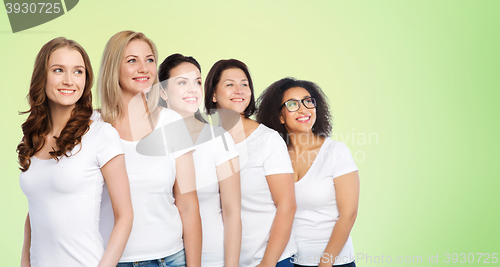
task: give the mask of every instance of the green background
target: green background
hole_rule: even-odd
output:
[[[287,76],[315,81],[329,97],[334,118],[334,136],[348,145],[357,161],[362,184],[358,217],[352,232],[355,252],[370,256],[392,257],[394,265],[405,266],[394,262],[398,256],[423,256],[421,265],[446,266],[444,253],[500,253],[499,174],[494,168],[499,159],[500,143],[497,139],[500,135],[498,102],[500,95],[500,1],[239,1],[94,1],[84,0],[64,16],[34,28],[13,35],[6,12],[0,10],[0,90],[1,129],[0,180],[0,256],[2,266],[18,266],[22,244],[24,219],[28,210],[27,201],[19,186],[16,147],[22,136],[20,125],[27,118],[17,113],[28,109],[26,98],[35,56],[44,43],[55,37],[64,36],[80,43],[90,55],[96,76],[105,42],[116,32],[127,29],[143,32],[156,43],[162,60],[171,53],[178,52],[196,57],[202,65],[202,76],[219,59],[238,58],[250,67],[257,94],[274,81]],[[376,257],[371,260],[358,260],[358,266],[375,266]],[[428,255],[439,255],[439,264],[428,264]]]

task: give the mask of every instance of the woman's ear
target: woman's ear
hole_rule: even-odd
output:
[[[282,115],[280,115],[279,120],[280,118],[280,123],[282,124],[286,124],[285,123],[284,119]]]
[[[215,104],[217,101],[215,96],[215,92],[213,95],[213,100],[212,100]]]
[[[165,89],[161,89],[160,91],[160,95],[163,100],[167,102],[168,98],[167,93],[166,95]]]

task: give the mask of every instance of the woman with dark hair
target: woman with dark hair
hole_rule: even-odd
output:
[[[241,202],[238,152],[231,136],[222,127],[210,125],[202,118],[198,108],[202,101],[201,68],[198,62],[192,57],[187,57],[180,54],[174,54],[167,57],[160,65],[158,73],[162,86],[161,94],[162,99],[161,104],[177,112],[183,117],[195,145],[193,155],[196,177],[197,192],[202,223],[203,240],[201,265],[209,267],[238,267],[241,243]]]
[[[115,266],[120,258],[132,228],[132,207],[122,146],[117,131],[110,125],[103,122],[94,122],[90,119],[92,112],[92,100],[91,89],[93,81],[93,73],[88,55],[78,43],[59,36],[45,44],[37,55],[28,96],[30,106],[28,119],[22,124],[23,138],[17,149],[19,161],[21,166],[20,185],[28,199],[29,209],[25,224],[25,235],[22,255],[21,266]],[[99,232],[99,209],[104,183],[108,186],[116,220],[106,251]]]
[[[243,62],[233,59],[217,61],[207,75],[205,86],[205,106],[208,112],[219,114],[222,125],[233,137],[240,156],[241,198],[242,240],[240,258],[240,266],[250,267],[259,266],[291,266],[291,255],[296,252],[295,243],[291,235],[293,220],[296,208],[293,181],[293,171],[285,144],[277,132],[249,118],[255,110],[254,90],[252,80],[247,67]],[[237,116],[237,123],[230,115],[236,112]]]
[[[267,88],[258,99],[258,109],[257,120],[280,133],[287,144],[294,171],[297,210],[293,226],[293,230],[298,250],[292,261],[296,266],[355,266],[354,260],[354,253],[350,233],[356,218],[359,198],[359,179],[356,165],[349,150],[345,144],[329,139],[331,129],[329,108],[325,96],[319,87],[310,81],[296,80],[292,78],[284,78],[274,83]]]

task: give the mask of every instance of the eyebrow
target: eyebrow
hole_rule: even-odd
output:
[[[235,80],[231,79],[227,79],[223,82],[230,81],[237,82]],[[242,79],[244,80],[240,80],[243,81],[248,81],[248,79]],[[200,76],[200,78],[201,78],[201,77]]]
[[[133,55],[129,55],[124,58],[133,57],[139,58],[138,57],[140,56],[135,55],[131,54]],[[150,54],[146,56],[146,58],[149,57],[154,57],[154,55],[152,54]]]
[[[66,67],[64,65],[58,64],[53,64],[53,65],[49,67],[51,68],[57,66],[62,67]],[[85,69],[85,67],[81,65],[77,65],[77,66],[74,67],[77,68],[81,68]]]
[[[286,102],[292,100],[297,100],[298,101],[310,98],[312,98],[312,96],[305,96],[301,99],[291,98],[285,101]]]

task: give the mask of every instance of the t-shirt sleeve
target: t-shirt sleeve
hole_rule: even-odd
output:
[[[165,141],[168,152],[173,154],[174,158],[177,158],[186,153],[194,150],[194,144],[192,140],[189,132],[183,118],[179,114],[174,111],[169,109],[163,110],[165,118],[162,123],[162,130],[165,137],[164,141]]]
[[[215,158],[216,166],[218,166],[229,160],[234,158],[238,156],[239,155],[235,144],[234,141],[231,136],[228,132],[225,132],[224,134],[216,138],[217,142],[215,143],[216,147],[215,148],[217,152],[216,159]]]
[[[98,165],[102,167],[110,160],[116,156],[124,153],[123,145],[119,136],[118,132],[111,125],[106,123],[101,129],[97,137],[96,148],[96,157]]]
[[[333,149],[333,177],[335,178],[348,173],[353,172],[358,170],[349,148],[342,142],[338,142]]]
[[[264,162],[264,173],[266,176],[269,175],[287,173],[293,173],[293,168],[290,159],[287,147],[284,141],[277,132],[272,131],[270,134],[265,146],[262,148],[266,154]]]
[[[99,110],[93,110],[93,112],[90,119],[93,121],[102,121],[101,114]]]

